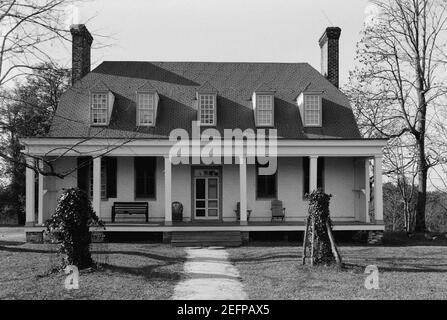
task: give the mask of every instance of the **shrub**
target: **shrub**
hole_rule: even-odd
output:
[[[73,188],[64,191],[59,199],[56,210],[51,219],[46,222],[47,231],[52,239],[60,243],[59,253],[63,255],[62,266],[63,268],[68,265],[75,265],[80,269],[82,269],[94,266],[90,251],[91,235],[89,229],[91,227],[103,227],[104,225],[99,219],[93,210],[89,198],[85,192],[77,188]]]

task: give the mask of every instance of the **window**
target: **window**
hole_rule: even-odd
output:
[[[93,93],[91,96],[91,120],[92,124],[101,125],[105,125],[107,124],[108,116],[108,103],[107,94],[105,93]]]
[[[150,126],[154,125],[155,121],[154,117],[155,111],[155,99],[154,94],[148,93],[139,93],[138,96],[138,124],[141,126]]]
[[[201,125],[216,125],[215,95],[206,95],[202,94],[200,95],[199,96],[199,120]]]
[[[259,172],[259,168],[265,166],[258,164],[257,163],[256,170],[257,177],[256,182],[256,192],[257,198],[262,199],[276,199],[277,197],[277,173],[276,173],[272,175],[260,175]]]
[[[257,95],[256,98],[256,122],[258,126],[273,126],[273,96],[269,95]]]
[[[117,190],[117,159],[114,157],[103,157],[101,160],[101,199],[116,198],[117,193],[116,188]],[[92,157],[79,157],[77,161],[77,180],[78,188],[85,191],[92,199],[93,195],[93,161]]]
[[[156,158],[152,157],[135,157],[134,163],[135,167],[135,198],[150,198],[154,199],[156,196],[156,181],[155,177],[156,171]]]
[[[307,126],[321,126],[322,122],[321,115],[321,107],[320,100],[321,100],[319,95],[304,95],[304,125]]]
[[[303,160],[303,195],[309,193],[310,171],[310,160],[308,157],[304,157]],[[317,161],[317,188],[320,188],[324,190],[324,159],[323,157],[319,157]]]

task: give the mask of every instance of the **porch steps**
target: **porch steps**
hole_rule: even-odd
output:
[[[214,246],[233,247],[242,246],[242,236],[240,231],[196,231],[192,232],[182,231],[173,231],[171,237],[171,245],[176,246],[182,247],[191,246]]]

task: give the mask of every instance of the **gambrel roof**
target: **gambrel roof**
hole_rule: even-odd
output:
[[[244,130],[248,128],[256,129],[252,101],[252,95],[257,89],[266,87],[274,92],[275,102],[275,127],[278,131],[278,137],[288,139],[357,139],[361,138],[356,122],[347,97],[307,63],[232,63],[210,62],[123,62],[104,62],[79,81],[62,96],[49,133],[49,137],[65,137],[69,138],[88,137],[117,138],[168,138],[172,129],[183,128],[191,133],[191,123],[197,119],[197,106],[195,102],[197,91],[201,88],[214,88],[217,92],[217,128],[223,135],[223,130],[238,128]],[[107,87],[115,97],[110,123],[107,127],[91,127],[90,122],[89,94],[97,85]],[[323,124],[321,128],[304,128],[296,100],[303,90],[322,92]],[[136,94],[138,88],[153,88],[159,96],[157,122],[155,127],[137,127],[136,122]]]

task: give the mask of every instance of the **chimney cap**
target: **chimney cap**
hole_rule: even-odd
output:
[[[341,33],[341,28],[337,27],[327,27],[322,35],[319,40],[320,47],[321,47],[326,43],[328,39],[335,40],[339,40]]]
[[[89,45],[91,45],[93,41],[93,38],[86,26],[83,24],[74,24],[70,26],[70,31],[73,37],[76,36],[81,36],[86,38],[88,42]]]

